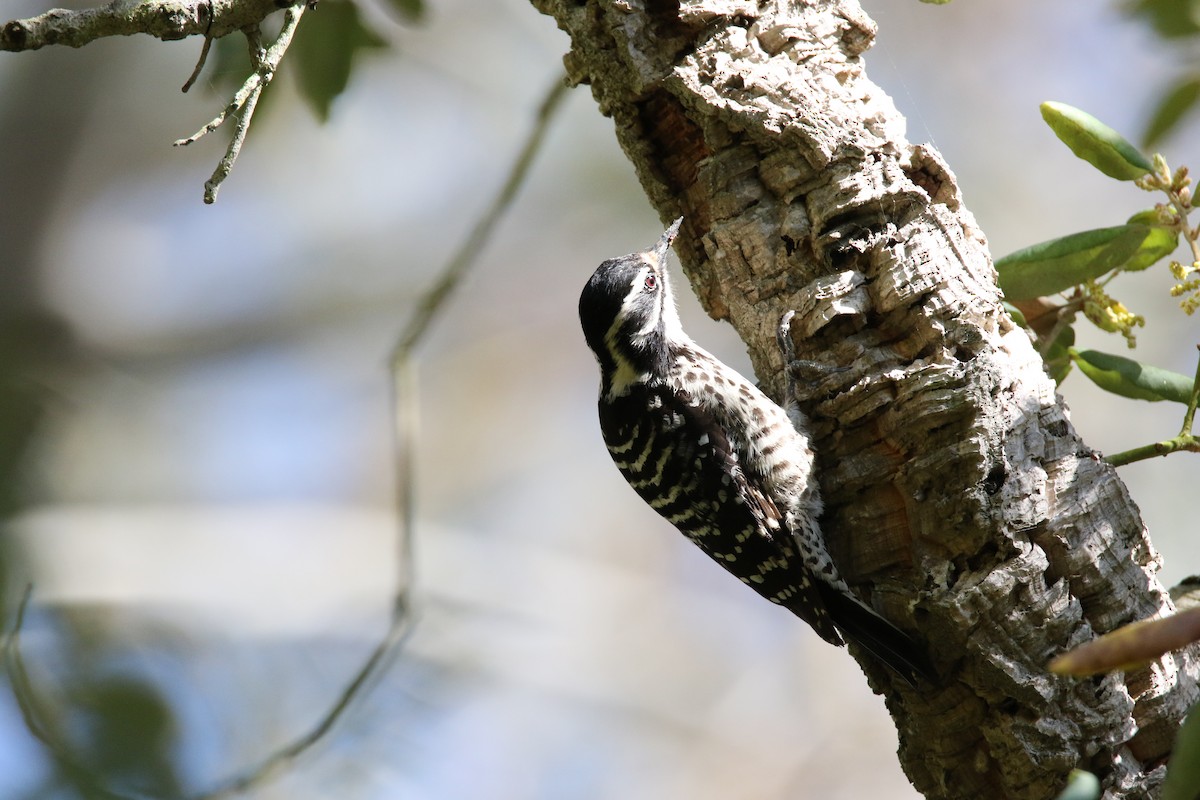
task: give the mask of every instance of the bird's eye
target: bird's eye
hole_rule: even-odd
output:
[[[644,280],[644,287],[646,291],[654,291],[657,287],[658,283],[656,275],[648,274]]]

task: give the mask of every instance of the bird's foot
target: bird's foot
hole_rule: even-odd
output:
[[[787,398],[792,399],[797,397],[798,382],[802,382],[812,387],[831,375],[848,371],[851,365],[836,365],[814,360],[796,358],[794,343],[791,336],[791,322],[795,314],[795,310],[789,310],[782,315],[777,330],[777,342],[783,359],[787,382]]]

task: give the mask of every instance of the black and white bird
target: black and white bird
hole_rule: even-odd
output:
[[[722,566],[767,599],[792,611],[832,645],[853,641],[889,665],[910,684],[933,674],[923,650],[908,636],[854,597],[831,558],[817,522],[822,510],[807,422],[797,409],[790,414],[743,377],[697,345],[681,328],[667,273],[666,255],[683,219],[677,220],[649,250],[604,261],[589,279],[580,297],[579,310],[584,335],[600,366],[599,418],[604,440],[617,468],[640,497]]]

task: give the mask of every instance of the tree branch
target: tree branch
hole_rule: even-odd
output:
[[[0,30],[0,50],[18,51],[33,50],[53,44],[81,47],[101,37],[146,33],[164,40],[180,39],[193,35],[202,35],[205,39],[199,62],[182,89],[186,92],[199,74],[213,39],[238,31],[244,32],[250,42],[254,69],[231,101],[215,118],[194,134],[174,142],[175,146],[188,145],[215,130],[231,118],[236,119],[234,133],[225,153],[205,186],[204,202],[214,203],[221,184],[229,175],[245,141],[257,102],[274,76],[306,9],[316,4],[316,0],[114,0],[106,6],[80,10],[54,9],[36,17],[8,22]],[[259,25],[268,15],[286,7],[285,18],[281,31],[269,48],[263,51],[259,38]]]
[[[689,279],[712,316],[730,321],[745,341],[759,377],[778,394],[784,383],[773,334],[783,311],[796,309],[793,327],[799,356],[843,366],[800,399],[814,426],[826,513],[821,527],[843,573],[884,615],[927,641],[941,684],[912,691],[868,658],[861,662],[898,724],[901,763],[916,787],[930,798],[995,797],[1035,800],[1053,798],[1074,766],[1096,771],[1110,797],[1149,798],[1158,790],[1174,732],[1198,693],[1196,653],[1176,653],[1134,673],[1084,681],[1051,676],[1044,667],[1050,656],[1127,622],[1170,610],[1170,598],[1155,576],[1160,560],[1117,473],[1079,440],[1031,343],[1003,311],[985,238],[964,205],[953,174],[932,147],[907,143],[902,119],[887,96],[867,79],[861,56],[872,44],[876,27],[853,0],[696,0],[613,4],[596,0],[532,0],[572,37],[565,63],[573,82],[589,84],[662,220],[686,218],[676,248]]]
[[[257,103],[263,92],[273,79],[298,27],[300,21],[309,5],[303,1],[287,8],[280,32],[269,48],[262,49],[260,31],[256,26],[245,30],[251,52],[254,69],[226,107],[208,123],[191,136],[175,141],[173,146],[187,146],[219,128],[232,117],[236,119],[234,132],[226,151],[210,178],[205,184],[204,202],[209,205],[215,202],[220,186],[230,173],[245,141]],[[206,38],[206,46],[210,39]]]
[[[250,26],[256,26],[272,13],[292,4],[286,0],[115,0],[103,6],[77,10],[53,9],[35,17],[11,20],[0,27],[0,51],[29,51],[52,45],[61,45],[78,48],[104,37],[148,34],[165,41],[177,40],[196,35],[218,38]]]

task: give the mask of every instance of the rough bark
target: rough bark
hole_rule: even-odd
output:
[[[1175,729],[1197,694],[1195,653],[1178,653],[1135,673],[1082,680],[1053,677],[1043,667],[1052,655],[1130,621],[1170,610],[1170,599],[1156,578],[1159,561],[1134,505],[1114,471],[1080,440],[1028,340],[1003,312],[985,239],[962,201],[953,175],[933,149],[906,143],[903,120],[885,95],[865,77],[861,54],[873,43],[874,25],[854,2],[715,0],[535,0],[572,38],[565,61],[572,81],[589,84],[663,220],[686,217],[676,251],[708,312],[733,324],[747,344],[757,373],[769,390],[783,386],[773,330],[784,309],[799,309],[793,329],[800,357],[851,367],[819,377],[800,400],[817,427],[828,536],[845,573],[878,609],[926,641],[942,680],[912,691],[878,665],[863,662],[874,685],[884,694],[900,734],[900,761],[914,785],[930,798],[1049,798],[1061,789],[1070,768],[1085,767],[1102,776],[1108,797],[1155,797]]]

